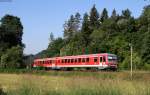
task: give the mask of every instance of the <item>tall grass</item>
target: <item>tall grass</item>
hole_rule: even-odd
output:
[[[43,75],[41,74],[14,74],[9,74],[3,73],[5,74],[0,74],[0,83],[2,86],[4,92],[7,92],[7,95],[150,95],[150,79],[149,72],[134,72],[133,76],[133,80],[130,80],[130,76],[129,72],[58,72],[52,71],[54,72],[46,72],[48,73]]]

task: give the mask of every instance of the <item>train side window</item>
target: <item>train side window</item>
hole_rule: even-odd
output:
[[[73,63],[73,60],[75,59],[71,59],[71,63]]]
[[[49,61],[46,61],[47,64],[49,64]]]
[[[86,62],[89,62],[89,58],[86,58]]]
[[[77,59],[75,59],[75,64],[77,61]]]
[[[107,61],[106,60],[105,55],[103,58],[103,62]]]
[[[67,59],[67,63],[69,63],[69,59]]]
[[[54,60],[52,60],[52,63],[54,63]]]
[[[103,62],[103,57],[100,57],[100,62]]]
[[[97,57],[94,57],[94,62],[97,62]]]
[[[70,63],[70,59],[68,59],[68,63]]]
[[[85,62],[85,58],[84,59],[83,57],[82,62]]]
[[[65,63],[67,63],[67,59],[65,59]]]
[[[81,62],[81,58],[78,58],[78,62],[80,63]]]

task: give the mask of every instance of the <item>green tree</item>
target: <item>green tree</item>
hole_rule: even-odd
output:
[[[145,36],[143,46],[142,54],[143,62],[149,64],[150,64],[150,32],[149,30],[146,34],[146,38]]]
[[[54,36],[52,32],[50,34],[49,42],[53,42],[54,40]]]
[[[100,21],[103,22],[107,19],[108,19],[108,12],[106,8],[104,8],[102,12],[100,17]]]
[[[18,45],[19,46],[13,47],[11,48],[6,51],[5,54],[4,53],[1,57],[1,65],[0,63],[1,68],[10,68],[8,69],[12,68],[14,69],[15,68],[20,68],[22,64],[22,59],[23,55],[22,57],[23,51],[22,47]]]
[[[79,32],[81,27],[81,23],[80,19],[81,21],[81,17],[80,13],[77,12],[75,15],[75,19],[74,17],[75,21],[74,20],[75,31]]]
[[[82,35],[81,33],[82,37],[82,41],[85,46],[89,46],[88,45],[90,42],[90,35],[92,32],[91,28],[90,27],[90,23],[88,19],[89,17],[87,13],[85,13],[83,19],[83,21],[81,31]]]
[[[64,28],[64,37],[65,39],[69,39],[73,36],[78,32],[80,31],[80,18],[81,20],[80,15],[79,13],[76,13],[75,16],[73,15],[70,16],[70,18],[66,23],[65,21]]]
[[[89,20],[90,20],[90,27],[93,31],[94,28],[98,28],[100,26],[99,19],[99,15],[97,10],[94,4],[92,8],[91,8]]]
[[[75,31],[74,30],[74,20],[75,20],[73,15],[71,15],[69,20],[66,22],[65,21],[64,28],[64,38],[67,39],[71,38],[73,35]]]
[[[9,15],[5,15],[1,20],[1,28],[3,29],[2,32],[3,30],[2,34],[3,32],[2,36],[3,34],[3,39],[1,39],[5,42],[3,43],[8,43],[8,47],[14,46],[18,45],[23,46],[22,39],[23,31],[23,27],[21,23],[20,18],[19,18],[15,16]]]
[[[124,10],[122,12],[122,17],[126,19],[129,19],[131,16],[131,11],[128,9]]]
[[[8,68],[6,67],[15,68],[16,65],[16,69],[17,68],[21,67],[22,61],[23,52],[20,51],[23,51],[24,44],[22,42],[23,28],[22,24],[20,20],[21,19],[15,16],[9,15],[4,15],[6,16],[2,17],[0,27],[0,55],[1,61],[0,63],[1,67]],[[11,57],[11,56],[15,56],[15,57]],[[18,49],[18,53],[17,51]],[[12,59],[14,58],[14,60]],[[10,52],[12,53],[9,53]]]
[[[47,49],[42,51],[35,55],[35,58],[42,58],[49,57],[60,56],[60,51],[61,49],[64,45],[64,40],[61,38],[56,38],[56,39],[49,43],[48,48]]]
[[[112,20],[116,21],[118,18],[118,16],[115,9],[113,9],[111,17]]]

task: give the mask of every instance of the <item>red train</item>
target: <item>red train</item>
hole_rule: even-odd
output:
[[[101,53],[99,54],[94,54],[82,55],[70,56],[56,57],[50,58],[36,59],[34,60],[33,67],[42,67],[54,69],[68,68],[75,67],[93,67],[99,69],[107,69],[107,68],[115,70],[117,69],[117,64],[118,66],[117,60],[117,56],[114,54],[105,53]]]

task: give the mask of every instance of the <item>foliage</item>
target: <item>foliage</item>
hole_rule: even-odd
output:
[[[64,42],[62,38],[56,38],[58,39],[53,39],[55,40],[51,41],[47,49],[40,52],[33,57],[35,58],[42,58],[49,57],[60,56],[60,51],[62,48],[64,44]]]
[[[0,32],[1,38],[3,40],[0,40],[1,42],[8,43],[8,48],[12,46],[14,46],[18,45],[23,46],[22,40],[23,28],[22,24],[21,23],[20,18],[16,17],[17,16],[5,15],[1,20],[1,27],[2,31]]]
[[[122,10],[122,14],[121,15],[117,14],[116,10],[114,9],[110,17],[108,16],[108,12],[106,8],[104,8],[100,14],[98,12],[95,5],[94,4],[89,13],[86,12],[83,16],[82,24],[80,20],[81,18],[79,13],[78,12],[74,15],[71,15],[69,19],[64,25],[64,38],[60,39],[63,41],[58,42],[55,40],[49,43],[49,45],[48,49],[44,50],[44,54],[48,55],[52,53],[53,53],[51,56],[61,55],[59,56],[74,55],[96,53],[112,53],[117,55],[118,57],[119,67],[122,68],[130,68],[130,48],[129,44],[133,44],[133,66],[135,69],[148,68],[148,64],[150,64],[150,44],[149,46],[150,40],[150,18],[150,5],[144,7],[142,14],[138,18],[134,18],[131,13],[132,12],[128,9]],[[48,50],[52,48],[55,52]]]
[[[21,23],[20,18],[19,18],[15,16],[9,15],[5,15],[5,16],[1,18],[0,31],[0,68],[19,68],[23,66],[22,63],[23,50],[24,44],[22,42],[23,29],[23,25]]]
[[[108,19],[108,13],[106,8],[104,8],[101,14],[100,21],[103,22],[107,19]]]
[[[92,8],[91,8],[89,20],[90,20],[90,25],[89,26],[92,30],[99,27],[100,24],[99,19],[99,14],[94,4]],[[86,20],[84,19],[83,19],[84,21]]]
[[[1,68],[17,68],[21,67],[22,59],[23,50],[22,47],[18,46],[14,47],[13,47],[9,49],[5,52],[6,53],[2,55],[1,58],[1,65],[0,63]]]

